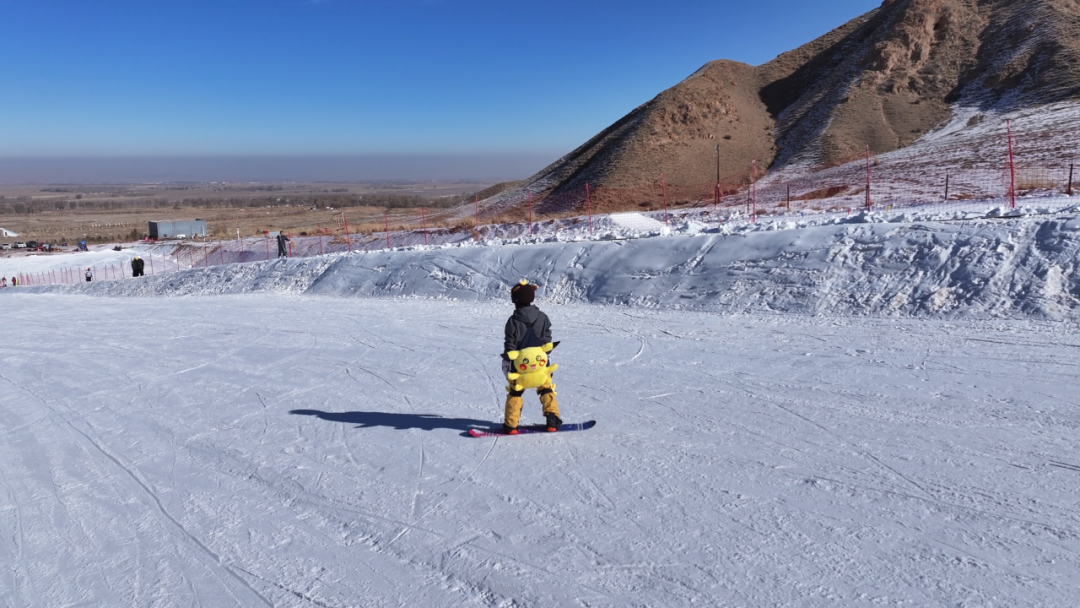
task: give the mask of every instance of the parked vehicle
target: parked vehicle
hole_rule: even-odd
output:
[[[0,250],[10,250],[11,248],[11,244],[7,243],[3,243],[1,244],[0,245]]]
[[[40,244],[36,241],[27,241],[24,246],[30,249],[37,249]]]
[[[26,246],[27,246],[25,242],[15,242],[14,244],[14,248],[26,248]]]

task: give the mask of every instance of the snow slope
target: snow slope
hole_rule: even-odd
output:
[[[590,432],[475,440],[464,432],[499,420],[503,392],[496,355],[508,306],[502,303],[296,296],[277,293],[143,299],[43,295],[8,289],[3,299],[0,347],[0,606],[426,606],[742,606],[931,605],[1072,607],[1080,591],[1080,459],[1076,455],[1079,342],[1072,322],[881,319],[735,315],[540,302],[554,320],[559,398],[567,420],[599,420]],[[539,421],[539,402],[528,394],[524,420]]]
[[[85,293],[110,296],[232,294],[262,291],[299,294],[377,297],[415,296],[473,301],[504,300],[507,287],[524,276],[544,286],[543,297],[555,301],[738,312],[791,312],[804,314],[1072,318],[1080,308],[1080,220],[1074,207],[1025,211],[1013,219],[964,213],[922,219],[912,213],[866,214],[755,224],[726,224],[719,230],[688,221],[668,237],[659,228],[652,237],[584,240],[557,235],[533,240],[492,241],[481,246],[445,245],[216,266],[135,279],[29,289],[40,292]]]

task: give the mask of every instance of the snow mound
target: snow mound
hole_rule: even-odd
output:
[[[742,312],[761,311],[824,315],[967,316],[980,317],[1033,316],[1051,318],[1072,317],[1080,308],[1080,275],[1076,261],[1080,256],[1080,221],[1075,217],[1024,217],[950,222],[903,222],[885,215],[858,214],[829,224],[798,227],[797,222],[731,226],[720,232],[627,240],[573,241],[554,240],[526,245],[452,246],[346,254],[224,265],[142,278],[70,286],[30,287],[29,291],[126,296],[221,294],[271,292],[350,297],[414,297],[480,301],[505,299],[507,288],[525,276],[542,286],[541,296],[549,301],[632,305],[646,307]]]

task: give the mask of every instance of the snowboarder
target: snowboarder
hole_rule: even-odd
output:
[[[278,253],[278,257],[288,257],[288,243],[290,239],[283,232],[279,232],[277,236]]]
[[[93,278],[93,274],[92,270],[89,266],[86,270],[85,274],[85,278],[86,282],[91,282]]]
[[[557,431],[562,425],[551,374],[558,366],[550,364],[549,354],[555,346],[552,342],[551,323],[547,315],[533,305],[537,285],[529,284],[526,278],[511,289],[511,299],[517,309],[506,323],[503,361],[509,383],[505,405],[504,430],[509,434],[516,434],[523,404],[524,389],[536,387],[548,431]]]
[[[136,256],[131,260],[132,274],[133,277],[137,277],[144,276],[144,261],[140,257]]]

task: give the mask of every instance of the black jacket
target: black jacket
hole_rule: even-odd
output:
[[[504,352],[514,351],[533,346],[540,346],[552,342],[551,323],[546,314],[533,305],[517,308],[506,324],[505,331]],[[524,343],[530,327],[535,335],[535,344]]]

